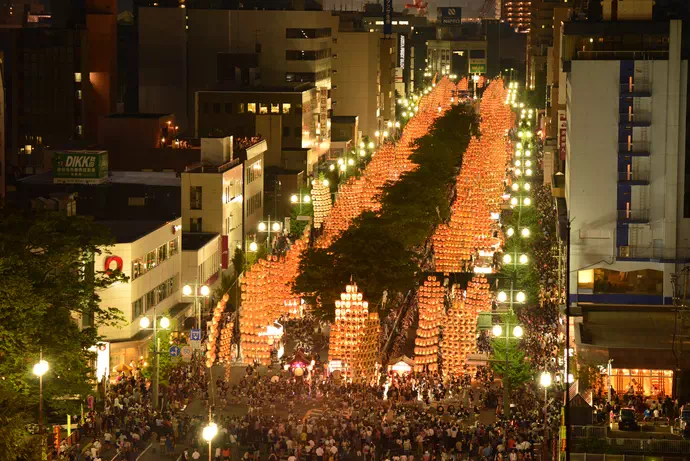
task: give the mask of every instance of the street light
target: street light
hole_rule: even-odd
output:
[[[544,440],[547,441],[548,421],[548,389],[552,383],[552,375],[548,372],[542,372],[540,376],[540,384],[544,389]]]
[[[272,221],[269,214],[267,221],[263,222],[263,221],[258,224],[258,232],[267,232],[267,244],[272,246],[271,237],[271,232],[275,233],[279,233],[282,229],[282,225],[280,221]]]
[[[499,324],[495,324],[492,328],[493,335],[497,338],[503,337],[505,340],[505,366],[503,378],[503,392],[504,414],[506,418],[510,418],[510,385],[508,377],[508,372],[510,363],[508,354],[509,342],[512,339],[520,339],[523,335],[523,328],[519,325],[515,325],[512,330],[512,338],[510,335],[510,324],[506,325],[505,335],[503,335],[503,327]]]
[[[154,409],[158,408],[159,392],[159,372],[160,338],[157,337],[157,327],[159,326],[163,329],[168,329],[170,326],[170,320],[165,315],[158,320],[156,313],[156,308],[154,304],[151,321],[146,315],[140,319],[139,323],[141,330],[148,330],[152,324],[153,336],[154,370],[152,383],[153,393],[153,407]]]
[[[202,435],[203,439],[207,441],[209,445],[209,461],[212,461],[212,442],[213,438],[217,435],[218,431],[217,425],[213,422],[209,422],[209,424],[203,428]]]
[[[47,457],[44,437],[43,410],[43,387],[42,382],[43,376],[49,369],[49,365],[47,361],[43,360],[41,350],[39,358],[39,362],[33,366],[33,373],[39,377],[39,433],[41,441],[41,459],[43,460],[47,459]]]
[[[184,296],[188,297],[193,295],[194,301],[194,305],[198,322],[197,328],[201,328],[202,310],[202,306],[198,303],[199,293],[203,297],[208,298],[210,294],[210,288],[204,284],[200,286],[196,280],[193,284],[184,284],[182,291]]]
[[[258,250],[258,246],[256,242],[251,242],[249,246],[249,251],[252,252],[256,252]]]

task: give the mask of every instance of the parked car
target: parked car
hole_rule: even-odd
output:
[[[620,412],[619,421],[618,426],[619,430],[638,430],[639,426],[637,422],[637,416],[635,410],[632,408],[623,408]]]

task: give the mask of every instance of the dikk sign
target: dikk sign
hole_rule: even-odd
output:
[[[59,184],[97,184],[105,182],[108,176],[108,156],[107,151],[68,151],[66,152],[55,152],[53,155],[53,173],[54,183]]]

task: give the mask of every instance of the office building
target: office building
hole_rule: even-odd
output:
[[[117,308],[122,312],[124,319],[124,326],[102,326],[99,331],[110,352],[110,369],[121,364],[127,364],[133,360],[138,361],[140,356],[146,355],[150,342],[151,330],[141,330],[140,321],[143,316],[152,317],[154,310],[157,316],[166,315],[172,319],[181,319],[191,314],[191,304],[181,303],[181,292],[180,277],[182,268],[180,247],[181,243],[181,218],[170,221],[144,220],[140,221],[102,221],[108,227],[116,242],[108,251],[95,256],[94,267],[97,271],[119,270],[130,279],[127,283],[119,283],[99,292],[101,305],[107,308]]]
[[[520,33],[525,33],[529,31],[531,26],[531,11],[530,11],[532,0],[503,0],[502,4],[501,17],[506,22],[516,31]]]
[[[324,11],[215,10],[187,8],[141,8],[137,19],[139,38],[139,111],[174,113],[183,131],[195,127],[195,92],[214,88],[220,81],[253,85],[280,86],[289,83],[310,82],[318,89],[318,99],[313,111],[318,115],[317,123],[320,132],[317,143],[328,151],[328,123],[330,104],[332,45],[338,29],[338,18]]]
[[[427,44],[427,66],[432,74],[436,73],[440,76],[454,74],[460,77],[469,74],[485,74],[487,71],[487,54],[488,44],[486,40],[429,40]]]
[[[263,219],[264,201],[264,154],[268,146],[265,140],[247,146],[240,151],[233,151],[231,138],[202,139],[202,155],[200,163],[188,166],[182,174],[182,227],[184,232],[203,233],[211,233],[220,235],[221,258],[221,268],[225,270],[231,267],[230,259],[235,248],[245,249],[245,235],[254,232],[259,222]]]
[[[286,169],[311,170],[321,156],[328,152],[330,142],[325,142],[321,136],[321,128],[319,122],[319,92],[313,83],[284,83],[280,86],[267,86],[219,85],[216,89],[199,91],[195,101],[197,125],[195,131],[199,137],[234,135],[238,137],[248,137],[259,136],[267,141],[266,166],[273,166]]]
[[[604,1],[604,22],[566,21],[563,28],[563,70],[567,74],[566,111],[567,120],[565,190],[570,226],[570,297],[576,317],[574,329],[579,358],[594,365],[606,365],[606,360],[613,360],[613,384],[621,392],[621,384],[628,385],[631,369],[645,371],[644,389],[648,394],[653,385],[669,396],[679,369],[690,369],[690,355],[678,355],[678,347],[689,347],[687,336],[678,337],[677,326],[683,327],[671,305],[675,294],[674,276],[690,263],[690,197],[688,193],[686,149],[688,62],[681,54],[683,44],[681,20],[652,20],[652,3]],[[683,378],[684,388],[673,393],[687,393],[689,381]]]

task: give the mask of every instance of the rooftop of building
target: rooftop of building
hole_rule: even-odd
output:
[[[162,220],[106,220],[97,222],[109,228],[111,234],[115,239],[117,243],[131,243],[170,223]]]
[[[211,90],[202,90],[197,93],[220,92],[249,93],[301,93],[316,88],[313,82],[289,82],[279,85],[246,85],[233,82],[223,82],[215,86],[215,88]]]
[[[202,248],[218,236],[219,234],[215,233],[195,232],[183,232],[182,237],[182,251],[197,251]]]
[[[668,35],[670,28],[670,21],[659,21],[647,20],[645,21],[572,21],[564,22],[564,26],[563,31],[564,35],[580,35],[603,36],[628,35]]]
[[[108,182],[112,184],[134,184],[150,186],[162,186],[179,187],[181,184],[181,178],[174,172],[120,171],[109,171]],[[23,178],[18,181],[27,185],[50,185],[54,183],[53,174],[51,170],[45,172]]]
[[[172,116],[172,113],[138,113],[131,112],[133,113],[114,113],[106,115],[105,118],[112,119],[158,119]]]

